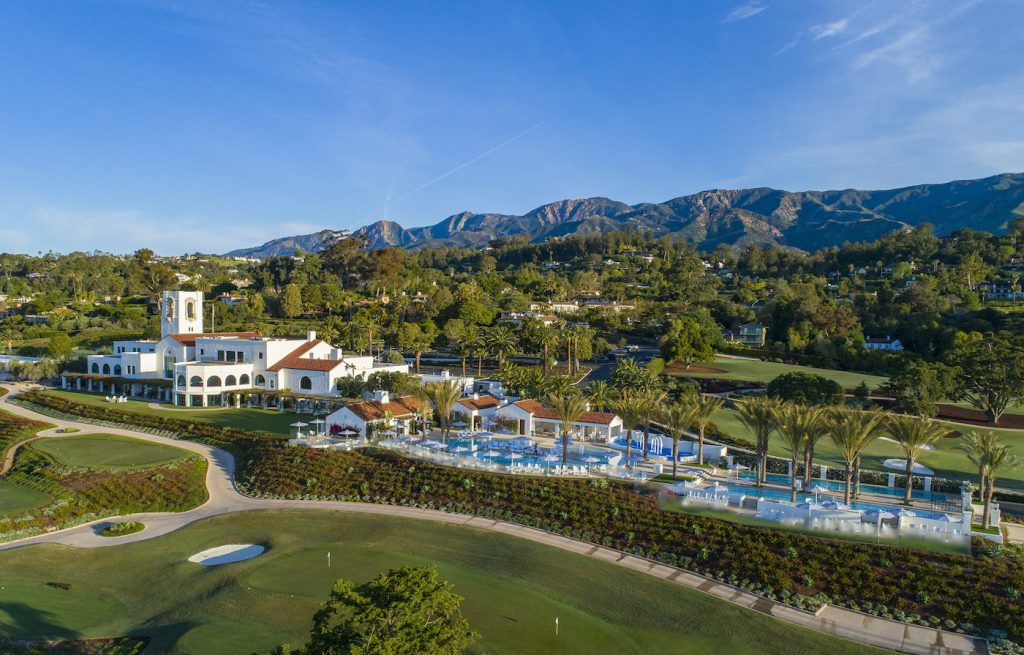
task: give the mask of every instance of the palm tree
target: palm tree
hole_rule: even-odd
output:
[[[772,435],[777,430],[777,412],[780,404],[777,400],[764,396],[752,398],[736,405],[739,420],[756,439],[756,454],[758,461],[757,483],[760,487],[766,480],[766,472],[769,442]]]
[[[693,412],[692,423],[698,434],[698,466],[704,466],[703,448],[706,430],[710,426],[715,415],[724,404],[724,400],[720,397],[696,394],[689,401]]]
[[[672,440],[672,474],[674,479],[677,475],[678,453],[679,442],[692,423],[693,417],[693,406],[682,402],[676,402],[661,411],[659,418]]]
[[[446,382],[433,382],[426,385],[429,402],[433,408],[438,422],[441,428],[441,442],[444,443],[449,433],[452,420],[452,410],[455,404],[462,396],[462,390],[460,384],[454,380]]]
[[[632,431],[641,418],[641,402],[637,391],[630,389],[619,392],[609,403],[609,409],[621,418],[626,435],[626,458],[628,462],[631,454]]]
[[[587,388],[587,393],[590,398],[591,404],[599,411],[603,412],[608,406],[612,398],[614,390],[607,382],[599,380],[590,383]]]
[[[486,345],[490,352],[496,356],[499,367],[504,363],[506,357],[516,352],[517,344],[518,340],[512,330],[507,325],[498,325],[491,329],[486,336]]]
[[[484,336],[478,325],[468,325],[463,340],[464,346],[469,353],[478,357],[478,365],[477,378],[482,377],[482,363],[485,346]]]
[[[959,448],[965,451],[973,463],[978,466],[980,482],[979,487],[979,500],[983,507],[982,526],[987,529],[990,523],[992,498],[994,493],[996,474],[1002,471],[1010,470],[1019,467],[1021,463],[1020,459],[1014,455],[1010,454],[1007,446],[1000,442],[1000,436],[992,431],[979,432],[968,432],[963,438]]]
[[[790,454],[790,462],[792,471],[791,480],[791,502],[796,502],[797,482],[797,462],[805,447],[806,442],[811,438],[817,439],[827,430],[826,416],[822,408],[801,405],[794,403],[781,404],[777,412],[777,431]]]
[[[827,435],[828,429],[809,433],[804,445],[804,461],[803,484],[804,488],[809,487],[813,476],[813,462],[816,443],[821,439]],[[826,419],[828,418],[826,413]]]
[[[561,336],[560,332],[551,326],[542,324],[537,333],[537,340],[542,349],[543,363],[543,370],[546,375],[549,371],[550,357],[550,351],[557,346]]]
[[[553,394],[548,397],[548,403],[559,418],[561,430],[562,452],[562,466],[566,466],[570,433],[575,422],[586,410],[587,406],[586,399],[577,391],[564,394]]]
[[[948,428],[936,422],[907,415],[894,415],[889,417],[887,425],[887,430],[890,435],[903,449],[906,460],[906,482],[904,500],[904,504],[910,505],[912,495],[912,486],[913,468],[917,458],[926,448],[950,432]]]
[[[416,385],[413,391],[413,395],[419,403],[419,412],[422,424],[422,435],[426,438],[428,429],[428,416],[431,406],[431,400],[430,391],[427,385]]]
[[[639,417],[644,426],[643,449],[643,456],[646,461],[649,456],[649,442],[650,428],[652,419],[664,402],[666,398],[666,391],[654,387],[641,390],[639,405],[640,415]]]
[[[882,430],[882,415],[877,412],[841,408],[833,411],[830,417],[829,434],[845,463],[845,476],[844,503],[849,504],[851,497],[852,474],[854,467],[859,461],[863,449],[873,440],[877,437]]]

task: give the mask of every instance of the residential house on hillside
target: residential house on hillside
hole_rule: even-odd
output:
[[[758,323],[748,323],[750,324],[741,325],[738,331],[738,341],[742,344],[746,346],[759,348],[765,346],[767,332],[767,328]]]
[[[876,338],[866,337],[864,344],[864,348],[868,350],[895,352],[902,352],[904,349],[899,339],[893,339],[888,336],[881,338]]]

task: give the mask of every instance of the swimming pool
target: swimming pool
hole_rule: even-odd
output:
[[[899,498],[903,498],[905,491],[901,488],[861,484],[860,488],[864,493],[868,493]],[[951,500],[948,494],[937,492],[932,492],[920,490],[912,490],[912,498],[938,503],[954,502],[956,499]],[[812,485],[819,485],[827,488],[832,491],[842,493],[845,486],[843,482],[831,480],[812,479]],[[768,482],[791,486],[790,476],[782,474],[768,474],[766,478]],[[756,473],[749,471],[740,473],[742,478],[755,479]]]
[[[461,437],[448,440],[449,447],[448,452],[458,448],[466,448],[467,450],[454,453],[504,465],[536,464],[542,467],[561,466],[561,448],[546,448],[536,445],[515,451],[518,456],[514,456],[511,448],[513,439],[489,437],[479,438],[469,438]],[[619,453],[578,443],[569,445],[566,465],[571,466],[597,467],[605,465],[618,465],[623,456]],[[558,461],[545,461],[544,458],[549,455],[558,457]],[[489,452],[496,452],[495,456],[484,456]]]
[[[763,487],[759,489],[752,487],[731,486],[727,488],[731,494],[742,494],[752,497],[760,497],[789,502],[791,495],[789,490]],[[860,501],[855,501],[850,504],[851,509],[860,511],[879,510],[894,513],[902,508],[896,506]],[[911,509],[917,517],[936,520],[941,518],[946,513],[930,510],[920,509],[916,507]],[[797,492],[797,502],[814,501],[815,495],[803,492]],[[819,493],[816,497],[817,501],[828,498],[841,502],[841,498],[836,498],[833,494]]]

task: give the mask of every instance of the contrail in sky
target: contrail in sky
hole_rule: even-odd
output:
[[[400,201],[422,190],[447,177],[472,164],[490,155],[540,127],[544,123],[542,121],[481,154],[451,169],[435,178],[400,196],[393,201],[396,202]]]

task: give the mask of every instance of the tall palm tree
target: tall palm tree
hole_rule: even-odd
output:
[[[716,414],[724,404],[724,400],[720,397],[697,394],[689,398],[693,413],[692,424],[698,435],[698,466],[704,466],[704,457],[703,450],[706,430],[711,424]]]
[[[463,343],[470,356],[477,356],[478,362],[477,378],[482,377],[482,364],[485,347],[485,342],[483,334],[478,325],[468,325],[463,339]]]
[[[549,371],[550,365],[550,351],[557,346],[561,338],[561,333],[556,329],[549,325],[541,325],[537,333],[537,343],[541,346],[543,359],[543,370],[546,375]]]
[[[431,399],[430,390],[427,385],[416,385],[413,390],[412,394],[419,403],[419,413],[421,420],[422,431],[421,434],[426,438],[428,431],[428,418],[431,407]]]
[[[983,432],[969,432],[963,437],[959,448],[965,451],[973,463],[978,466],[980,482],[979,487],[979,500],[983,507],[982,526],[988,529],[991,519],[991,504],[994,491],[996,477],[998,473],[1020,467],[1021,461],[1017,456],[1010,454],[1008,447],[1002,443],[999,435],[991,430]]]
[[[739,420],[755,438],[756,444],[755,450],[758,461],[757,483],[760,487],[766,480],[766,472],[769,442],[771,437],[777,429],[777,413],[779,406],[779,401],[765,396],[761,396],[746,400],[736,405]]]
[[[455,404],[462,396],[461,385],[455,381],[435,382],[424,385],[428,389],[427,393],[429,400],[441,429],[441,442],[444,443],[448,437],[452,420],[452,411]]]
[[[591,404],[599,411],[603,412],[608,407],[614,392],[613,388],[605,381],[599,380],[590,383],[587,387],[587,393],[590,398]]]
[[[516,352],[518,340],[514,332],[506,325],[497,325],[488,332],[486,336],[486,346],[491,354],[495,355],[497,359],[499,367],[504,363],[506,357]]]
[[[632,432],[641,417],[641,402],[638,391],[631,389],[620,391],[609,403],[609,409],[621,418],[625,432],[626,446],[626,456],[627,462],[631,455]]]
[[[551,394],[548,398],[548,403],[559,418],[561,430],[562,452],[562,466],[566,465],[570,435],[573,425],[587,409],[587,400],[576,390],[562,394]]]
[[[806,442],[811,438],[817,438],[827,430],[826,416],[822,408],[801,405],[794,403],[788,403],[780,406],[777,412],[777,431],[784,444],[789,452],[792,471],[791,480],[791,502],[796,502],[797,482],[797,463],[804,450]]]
[[[910,505],[912,495],[912,486],[913,468],[919,455],[930,445],[950,432],[948,428],[931,420],[927,420],[907,415],[891,415],[886,426],[889,434],[902,448],[906,459],[906,481],[904,499],[904,504]]]
[[[803,460],[804,458],[803,484],[804,488],[809,487],[813,477],[813,462],[816,443],[828,434],[828,429],[823,430],[809,433],[804,445]],[[826,419],[829,417],[826,412]]]
[[[692,423],[693,417],[693,406],[685,403],[678,401],[661,410],[659,418],[672,440],[672,475],[674,479],[677,475],[678,451],[679,443]]]
[[[882,413],[841,408],[833,411],[830,416],[828,432],[832,441],[836,446],[844,461],[845,467],[845,474],[844,503],[850,504],[851,496],[852,473],[864,448],[880,434],[883,428],[882,423]]]
[[[643,449],[643,456],[646,461],[649,456],[649,439],[651,423],[652,420],[662,406],[666,398],[666,392],[661,389],[652,387],[640,390],[640,398],[639,405],[640,415],[639,417],[644,426]]]

